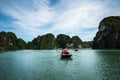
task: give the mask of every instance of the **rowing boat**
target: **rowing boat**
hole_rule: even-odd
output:
[[[70,55],[66,54],[63,55],[62,53],[61,57],[64,58],[69,58],[73,55],[69,54]]]

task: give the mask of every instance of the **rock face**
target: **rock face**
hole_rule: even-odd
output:
[[[57,35],[57,36],[56,40],[59,45],[60,48],[64,48],[63,49],[67,47],[67,45],[71,44],[70,43],[70,39],[71,39],[69,35],[64,34],[61,34]]]
[[[39,43],[40,49],[53,49],[57,47],[57,43],[55,37],[52,33],[47,33],[49,34],[43,35],[40,37],[40,45]]]
[[[96,35],[93,42],[92,48],[95,49],[120,49],[120,16],[112,16],[110,17],[105,18],[100,22],[99,29],[99,30]]]
[[[36,38],[31,41],[33,42],[28,42],[27,47],[29,49],[53,49],[57,47],[57,43],[55,38],[53,34],[51,33],[50,33],[43,35],[39,36]]]
[[[91,41],[86,41],[82,43],[82,48],[91,48],[92,47],[92,43],[94,42]]]
[[[73,36],[71,39],[71,44],[73,44],[73,48],[82,48],[82,40],[77,36]]]
[[[26,42],[24,40],[20,39],[19,40],[13,32],[0,32],[0,47],[4,48],[6,50],[14,50],[21,49],[25,49]]]
[[[57,35],[56,39],[55,37],[52,33],[44,34],[46,35],[41,35],[35,38],[31,41],[26,44],[27,43],[23,40],[19,38],[16,38],[18,37],[14,34],[16,33],[10,32],[6,32],[2,31],[1,33],[0,31],[0,51],[7,50],[12,50],[27,49],[49,49],[64,48],[62,49],[67,48],[85,48],[91,46],[87,43],[89,42],[84,42],[86,43],[82,42],[82,40],[77,36],[73,36],[72,39],[69,35],[63,34],[61,34]]]
[[[69,35],[63,34],[59,34],[56,39],[57,42],[59,46],[59,48],[64,48],[62,49],[67,48],[82,48],[82,40],[77,36],[72,36],[72,39]]]

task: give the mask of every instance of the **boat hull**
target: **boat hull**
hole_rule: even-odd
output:
[[[79,50],[74,50],[77,51]]]
[[[69,58],[73,55],[61,55],[62,58]]]

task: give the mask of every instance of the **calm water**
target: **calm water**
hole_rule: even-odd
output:
[[[60,58],[60,54],[61,50],[21,50],[19,51],[14,51],[2,53],[0,53],[0,80],[120,80],[120,50],[80,50],[75,52],[74,50],[70,50],[73,55],[72,58],[68,59],[62,59]]]

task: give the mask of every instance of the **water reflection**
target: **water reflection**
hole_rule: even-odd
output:
[[[100,74],[103,79],[112,80],[119,80],[120,79],[119,74],[120,76],[120,51],[118,50],[96,50],[97,56],[98,57],[97,64],[97,72],[99,72],[99,76]]]

